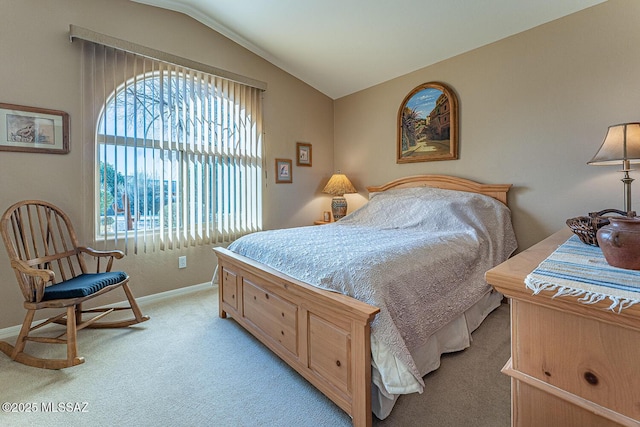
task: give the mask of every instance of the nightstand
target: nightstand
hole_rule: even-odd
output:
[[[511,376],[512,397],[512,426],[561,426],[565,427],[604,426],[640,426],[640,364],[637,359],[640,352],[640,303],[627,308],[618,313],[607,310],[612,301],[603,300],[593,304],[584,304],[575,297],[565,296],[553,298],[555,291],[543,291],[536,295],[524,285],[524,280],[534,269],[571,236],[571,230],[564,229],[487,272],[486,281],[511,300],[511,358],[501,372]]]
[[[328,221],[320,220],[316,220],[315,222],[314,220],[314,225],[325,225],[333,222],[335,221]]]

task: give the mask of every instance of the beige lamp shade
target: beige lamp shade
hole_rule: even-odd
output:
[[[356,193],[357,191],[350,181],[345,175],[340,173],[335,173],[330,179],[327,183],[322,192],[337,196],[342,196],[349,193]]]
[[[624,209],[628,215],[632,215],[631,190],[631,184],[634,179],[629,176],[630,166],[631,163],[640,163],[640,123],[625,123],[616,125],[610,126],[603,142],[597,153],[588,163],[590,165],[622,165],[623,178],[621,180],[624,185]]]
[[[622,164],[626,159],[631,163],[640,163],[640,123],[627,123],[610,126],[603,142],[597,153],[588,163],[591,165],[615,165]]]
[[[338,173],[333,175],[327,183],[322,192],[333,195],[332,204],[332,211],[333,219],[337,221],[346,215],[347,209],[347,202],[345,197],[344,199],[344,194],[352,193],[356,193],[357,191],[347,177],[344,174]]]

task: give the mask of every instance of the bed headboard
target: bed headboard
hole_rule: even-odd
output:
[[[507,205],[507,193],[512,185],[510,184],[483,184],[463,178],[443,175],[417,175],[394,180],[384,185],[367,187],[368,193],[380,192],[398,188],[421,187],[425,186],[453,190],[470,192],[483,194],[494,198],[506,205]]]

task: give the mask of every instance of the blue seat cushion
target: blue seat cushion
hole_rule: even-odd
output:
[[[128,277],[126,273],[119,271],[114,272],[94,273],[82,274],[72,279],[65,281],[46,287],[44,291],[43,301],[50,300],[75,298],[87,296],[97,292],[105,287],[119,283]]]

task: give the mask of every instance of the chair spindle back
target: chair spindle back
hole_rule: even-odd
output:
[[[15,204],[7,210],[0,221],[0,229],[10,260],[24,263],[33,268],[52,270],[55,275],[51,284],[58,283],[75,277],[86,272],[86,267],[82,254],[78,249],[78,242],[70,220],[66,214],[50,203],[34,200],[26,200]],[[33,301],[34,283],[34,278],[21,273],[14,267],[26,301]]]

